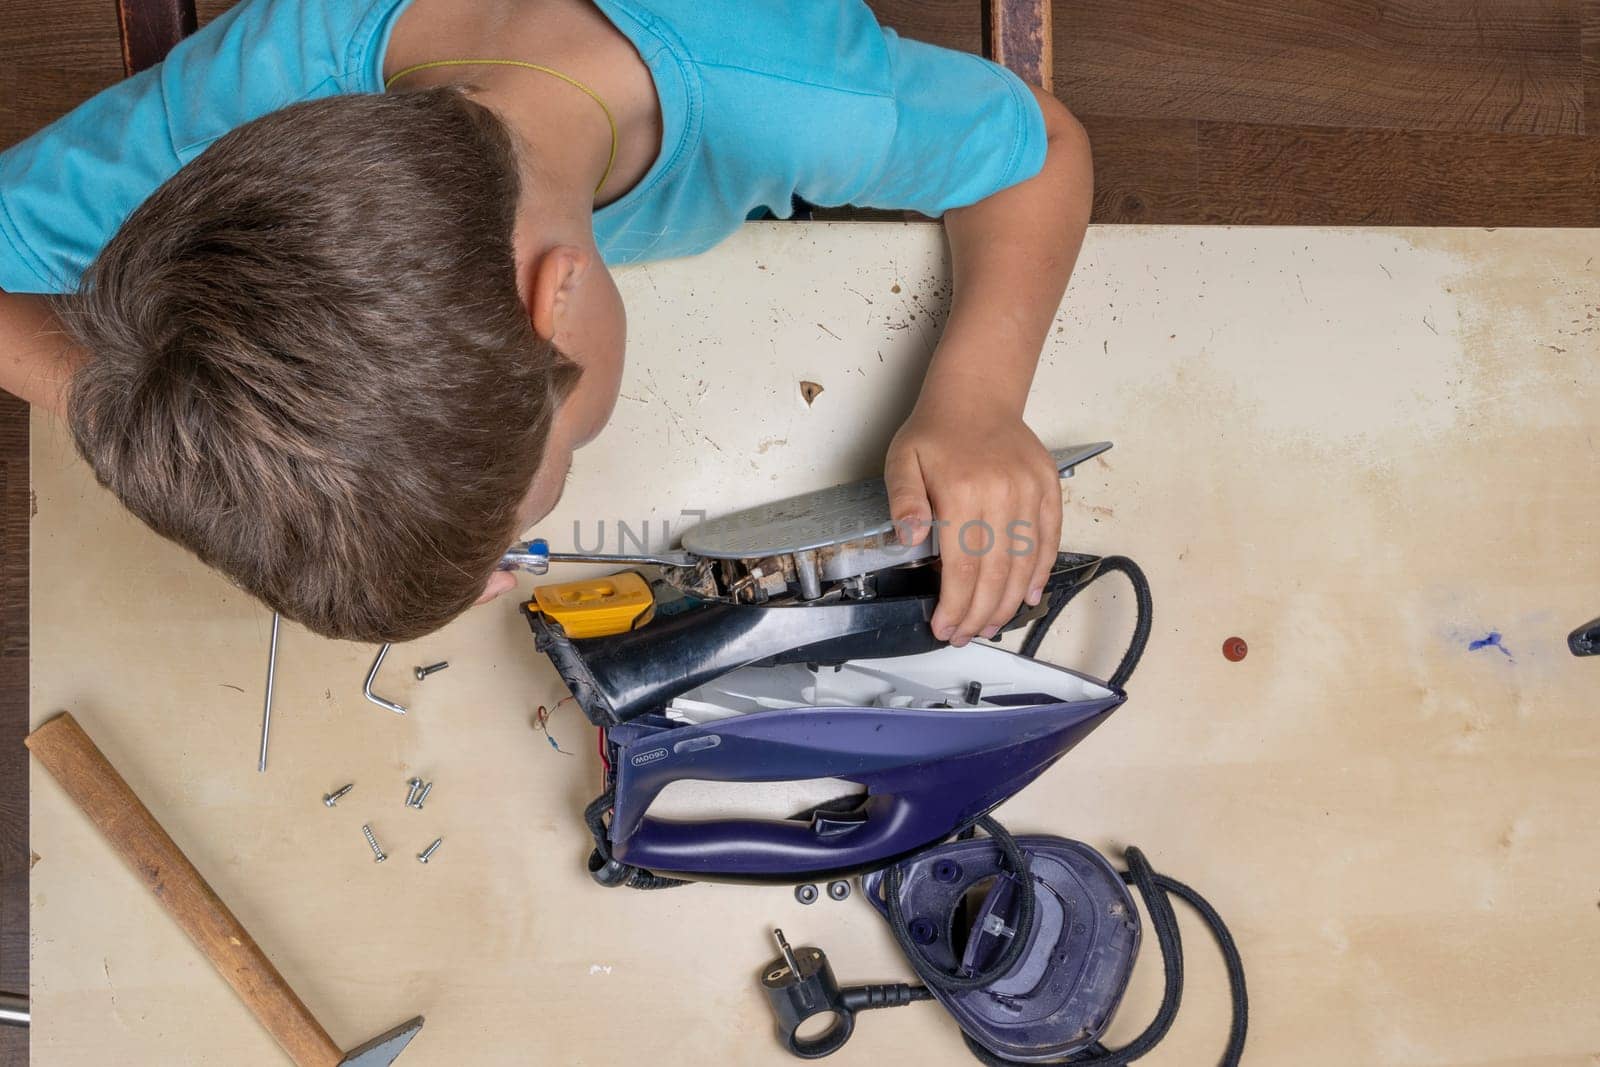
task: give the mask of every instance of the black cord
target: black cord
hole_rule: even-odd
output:
[[[1121,661],[1109,679],[1109,685],[1120,690],[1130,680],[1144,653],[1152,628],[1153,604],[1149,583],[1141,568],[1129,558],[1121,556],[1109,556],[1101,559],[1096,573],[1086,581],[1060,589],[1052,595],[1045,614],[1034,622],[1027,633],[1018,653],[1034,659],[1044,638],[1069,603],[1101,577],[1109,573],[1122,573],[1127,577],[1134,592],[1136,603],[1136,617],[1134,633]]]
[[[928,986],[948,992],[965,991],[987,987],[1011,971],[1020,959],[1027,945],[1026,931],[1031,930],[1036,907],[1035,891],[1026,858],[1014,838],[987,814],[976,819],[973,825],[984,830],[994,841],[1016,878],[1019,891],[1019,904],[1016,923],[1018,934],[1009,940],[999,957],[988,969],[969,974],[946,972],[933,965],[917,947],[904,914],[901,896],[904,878],[903,865],[896,864],[888,868],[885,881],[885,893],[888,919],[893,933],[908,958]]]
[[[1185,884],[1164,875],[1156,874],[1154,883],[1167,893],[1177,895],[1199,914],[1217,942],[1226,967],[1233,1009],[1229,1041],[1220,1062],[1227,1067],[1238,1064],[1242,1056],[1248,1028],[1248,997],[1242,960],[1237,944],[1220,915],[1198,892]]]
[[[616,877],[607,883],[639,890],[652,890],[673,888],[689,884],[687,880],[660,876],[642,868],[616,861],[613,857],[604,818],[614,808],[614,785],[608,785],[606,790],[587,805],[584,812],[584,820],[595,843],[591,863],[591,871],[614,866]]]

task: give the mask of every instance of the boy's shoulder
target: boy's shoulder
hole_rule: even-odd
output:
[[[609,262],[694,254],[725,238],[751,212],[788,217],[794,198],[817,204],[914,210],[932,216],[972,203],[1039,171],[1046,149],[1042,115],[1026,86],[1007,70],[974,55],[901,38],[881,25],[863,0],[804,0],[750,3],[733,0],[596,0],[599,7],[635,41],[656,75],[664,126],[662,160],[644,184],[672,175],[678,195],[632,196],[596,215],[596,232]]]
[[[888,95],[893,90],[887,75],[888,58],[883,29],[864,0],[811,0],[749,3],[744,0],[597,0],[614,22],[619,15],[633,18],[652,29],[676,39],[690,59],[703,70],[741,72],[788,80],[796,84]]]
[[[224,133],[290,104],[336,94],[380,90],[383,47],[404,0],[243,0],[176,47],[163,63],[108,88],[41,131],[0,154],[0,289],[16,292],[71,292],[94,256],[125,219],[146,197]]]

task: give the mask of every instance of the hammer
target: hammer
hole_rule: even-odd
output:
[[[64,712],[44,723],[25,739],[25,744],[126,862],[298,1067],[382,1067],[392,1063],[424,1024],[420,1015],[352,1050],[342,1052],[243,927],[71,715]]]

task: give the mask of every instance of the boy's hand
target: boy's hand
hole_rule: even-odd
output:
[[[1023,603],[1038,604],[1061,540],[1061,495],[1058,471],[1052,457],[1020,417],[972,392],[956,397],[924,396],[891,443],[884,469],[891,512],[904,544],[919,544],[930,535],[936,515],[942,564],[942,593],[931,624],[936,637],[961,647],[975,636],[992,637]]]

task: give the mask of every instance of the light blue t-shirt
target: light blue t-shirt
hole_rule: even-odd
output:
[[[753,212],[788,217],[795,195],[813,204],[908,209],[934,216],[975,202],[1039,172],[1047,149],[1042,116],[1029,90],[1009,71],[975,56],[906,40],[881,27],[861,0],[597,0],[598,6],[634,44],[654,77],[664,129],[659,156],[637,187],[593,215],[598,246],[608,263],[619,264],[696,254],[726,238]],[[124,219],[166,180],[226,132],[289,104],[333,95],[381,92],[383,59],[393,25],[408,0],[244,0],[174,49],[164,63],[111,87],[0,156],[0,288],[12,292],[69,292]]]

